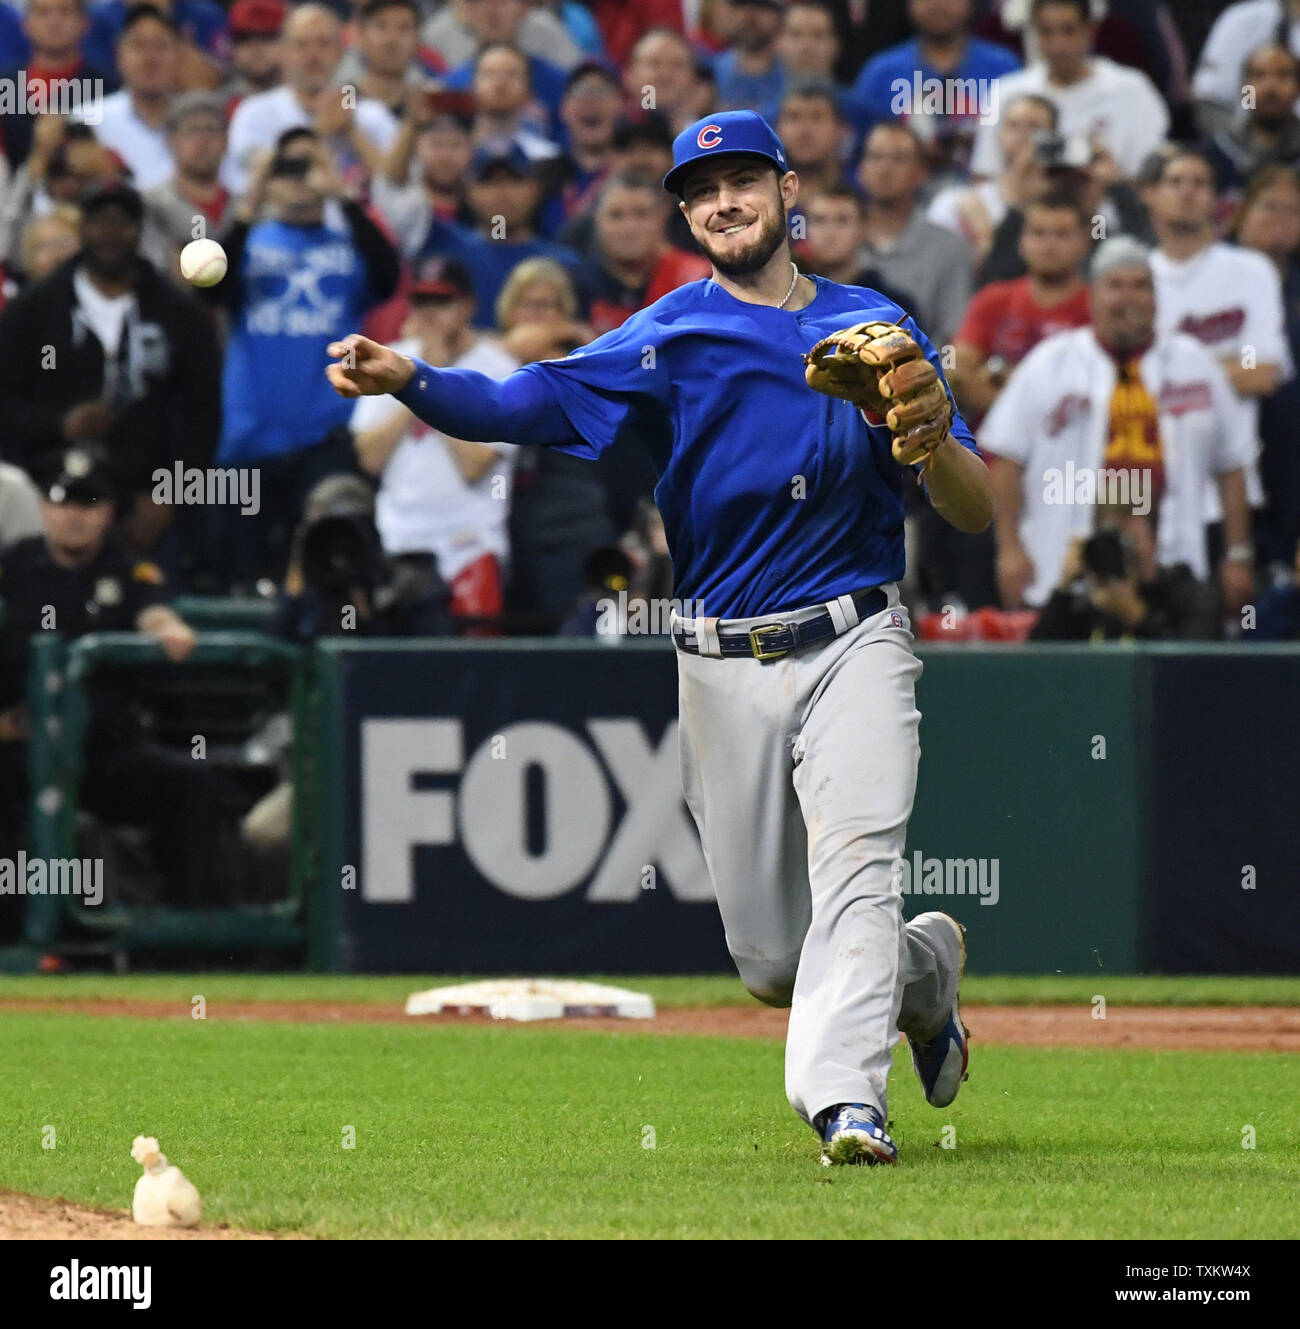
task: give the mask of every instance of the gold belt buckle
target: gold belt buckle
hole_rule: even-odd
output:
[[[764,649],[761,640],[762,634],[769,633],[787,631],[789,626],[783,623],[765,625],[749,630],[749,637],[752,655],[759,660],[765,660],[778,659],[789,653],[790,648],[784,647],[776,649]]]

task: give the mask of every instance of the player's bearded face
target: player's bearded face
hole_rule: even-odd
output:
[[[722,274],[734,277],[758,271],[764,267],[781,246],[787,235],[786,214],[777,178],[773,170],[752,167],[724,182],[721,188],[713,181],[688,184],[686,197],[687,213],[692,231],[706,256]]]

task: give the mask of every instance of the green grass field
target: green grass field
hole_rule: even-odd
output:
[[[210,1019],[165,1021],[0,1010],[0,1187],[126,1210],[139,1171],[128,1154],[135,1134],[152,1133],[202,1190],[206,1221],[323,1237],[1299,1237],[1300,1059],[1280,1054],[1017,1049],[975,1043],[971,1081],[949,1110],[927,1107],[901,1050],[892,1084],[891,1115],[904,1166],[894,1169],[822,1169],[815,1140],[783,1102],[781,1046],[768,1040],[571,1032],[549,1028],[260,1023],[219,1019],[220,1000],[394,1000],[434,980],[192,976],[119,979],[55,978],[0,981],[0,997],[208,998]],[[1297,980],[1116,980],[1114,987],[1091,980],[970,980],[970,1001],[1084,999],[1101,989],[1111,1001],[1298,1001]],[[644,980],[661,1004],[740,1000],[734,981]],[[41,1147],[44,1127],[55,1127],[55,1149]],[[1255,1149],[1242,1149],[1244,1127],[1254,1129]]]

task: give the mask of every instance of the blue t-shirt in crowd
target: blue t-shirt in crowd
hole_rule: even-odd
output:
[[[589,8],[576,0],[564,0],[559,9],[560,17],[569,36],[573,39],[587,59],[606,60],[606,54],[602,33]]]
[[[7,3],[0,2],[0,68],[7,69],[21,64],[26,61],[30,53],[30,47],[21,26],[21,18],[18,12]]]
[[[749,109],[770,115],[773,107],[778,108],[785,87],[785,75],[779,61],[775,61],[767,73],[759,75],[746,73],[739,66],[739,54],[729,48],[720,53],[713,62],[713,70],[716,82],[718,109]]]
[[[551,257],[571,270],[576,270],[578,259],[573,251],[564,246],[540,238],[519,242],[486,238],[470,228],[435,218],[418,257],[453,257],[464,263],[469,272],[477,299],[475,325],[482,328],[496,328],[495,303],[514,267],[525,260],[536,257]]]
[[[929,80],[977,80],[976,91],[986,91],[990,82],[1021,68],[1021,61],[1005,47],[977,38],[971,38],[957,68],[944,75],[923,62],[919,41],[914,39],[886,49],[867,62],[856,79],[846,109],[860,134],[865,134],[877,121],[898,118],[899,112],[894,109],[895,98],[904,84],[909,91],[907,96],[912,98],[918,74],[923,86]],[[905,107],[902,113],[906,119],[910,113]]]
[[[821,602],[861,588],[898,580],[904,573],[904,486],[912,477],[893,460],[889,429],[870,425],[851,403],[815,392],[806,385],[802,356],[822,337],[862,321],[895,321],[910,330],[941,374],[939,355],[911,318],[876,292],[816,278],[815,299],[797,312],[740,301],[710,279],[682,285],[597,340],[562,359],[529,364],[501,384],[422,366],[399,396],[419,417],[464,436],[538,443],[591,459],[624,438],[643,444],[659,476],[655,494],[675,568],[675,596],[695,601],[694,613],[725,618],[757,616]],[[953,437],[974,451],[973,436],[954,408]]]
[[[323,226],[297,227],[275,220],[257,223],[249,232],[239,272],[245,299],[228,343],[223,380],[223,430],[217,458],[223,465],[288,454],[313,445],[350,418],[353,403],[334,392],[325,377],[326,345],[358,329],[372,301],[365,265],[347,233]]]
[[[172,17],[182,35],[204,53],[222,59],[228,55],[227,15],[222,6],[213,0],[173,0]],[[83,54],[89,63],[110,70],[116,69],[116,46],[130,5],[122,0],[108,0],[90,9],[90,29],[82,45]]]
[[[545,107],[551,117],[552,125],[558,125],[560,105],[564,95],[568,75],[557,66],[537,56],[528,56],[531,90],[535,99]],[[443,80],[447,88],[460,91],[467,91],[472,89],[475,62],[471,60],[450,71]]]

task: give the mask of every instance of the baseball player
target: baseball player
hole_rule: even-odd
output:
[[[961,531],[983,531],[993,515],[990,478],[944,382],[934,348],[908,314],[873,291],[800,274],[791,259],[786,220],[799,186],[772,128],[756,113],[736,110],[701,121],[679,134],[665,181],[713,268],[712,277],[682,286],[566,358],[528,365],[501,382],[466,370],[434,369],[356,335],[331,345],[328,378],[343,396],[390,392],[432,426],[458,438],[544,444],[592,459],[625,434],[643,442],[659,473],[656,495],[675,566],[675,598],[703,612],[672,622],[679,667],[681,772],[735,963],[748,990],[767,1004],[790,1007],[785,1084],[791,1106],[820,1135],[824,1163],[893,1163],[898,1150],[887,1132],[887,1077],[899,1029],[906,1033],[927,1100],[946,1107],[965,1077],[968,1039],[957,1006],[966,948],[959,924],[943,913],[926,913],[904,926],[899,873],[920,755],[914,685],[921,671],[896,585],[904,573],[903,487],[916,473],[935,509]]]

